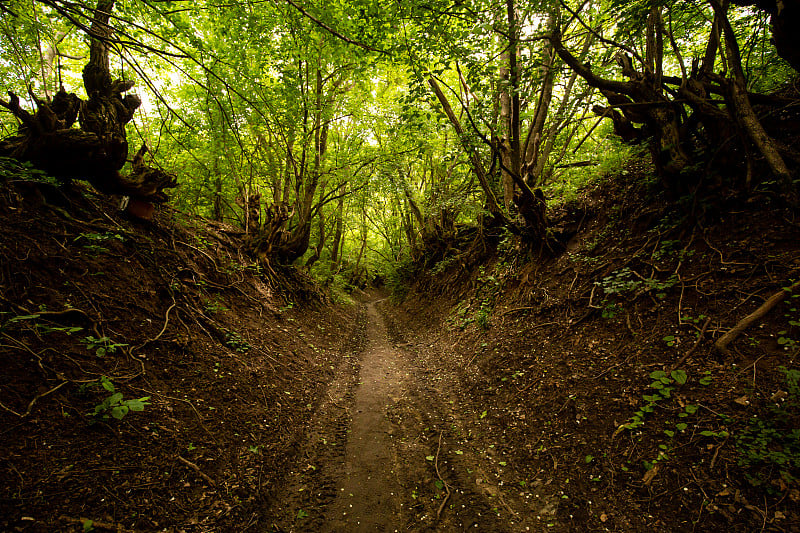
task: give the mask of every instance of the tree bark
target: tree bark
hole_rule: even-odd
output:
[[[745,76],[742,68],[740,52],[735,33],[727,17],[727,0],[720,2],[716,0],[711,0],[715,12],[720,18],[722,32],[728,57],[728,65],[731,71],[732,77],[727,84],[731,103],[735,111],[735,117],[764,157],[773,173],[782,181],[789,191],[792,187],[792,175],[771,138],[764,129],[749,101]]]
[[[552,100],[555,81],[555,60],[557,56],[551,44],[545,51],[545,58],[543,62],[544,76],[541,89],[534,116],[534,120],[528,133],[524,150],[524,163],[522,171],[525,180],[532,188],[540,184],[540,175],[544,162],[539,163],[543,153],[543,135],[546,121]],[[555,28],[558,13],[550,13],[548,20],[548,30],[552,32]],[[568,98],[569,89],[568,88],[563,98]],[[544,160],[548,156],[544,155]]]
[[[458,118],[453,111],[448,100],[433,77],[429,77],[428,82],[444,111],[460,140],[463,148],[468,155],[472,167],[486,196],[487,206],[493,217],[502,220],[510,225],[511,223],[503,213],[498,204],[496,196],[489,183],[487,177],[485,170],[478,154],[468,139]]]

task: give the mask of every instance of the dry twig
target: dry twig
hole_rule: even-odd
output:
[[[212,486],[216,486],[216,482],[210,477],[206,474],[194,463],[186,459],[179,455],[176,455],[177,459],[184,464],[189,467],[196,471],[198,475]]]
[[[706,330],[711,321],[709,316],[705,321],[699,333],[695,342],[692,346],[677,362],[673,364],[670,371],[676,370],[679,366],[685,362],[688,358],[698,347],[703,339]]]
[[[446,496],[442,501],[437,511],[437,520],[439,519],[442,512],[451,495],[451,492],[447,483],[442,477],[439,471],[438,462],[439,454],[441,449],[442,437],[442,432],[440,432],[437,450],[435,460],[435,470],[438,478],[443,484],[446,491]]]

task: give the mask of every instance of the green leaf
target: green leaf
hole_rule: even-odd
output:
[[[40,317],[42,315],[36,314],[32,314],[28,315],[19,315],[9,319],[9,323],[13,323],[25,320],[32,320]]]
[[[429,461],[434,461],[435,457],[432,455],[428,455],[427,457],[426,455],[426,460]]]
[[[671,438],[674,437],[675,433],[674,431],[670,430],[664,430],[664,432],[667,436]]]
[[[694,414],[698,409],[698,406],[694,405],[687,405],[685,408],[686,413],[690,414]]]
[[[110,392],[114,392],[115,391],[115,387],[111,381],[107,378],[106,377],[102,377],[100,382],[101,382],[102,387],[106,390]]]
[[[146,401],[150,399],[149,395],[146,397],[142,397],[143,398],[129,400],[125,402],[127,404],[131,411],[139,412],[143,411],[146,405],[150,404]]]
[[[650,378],[655,379],[659,379],[666,376],[665,372],[661,370],[660,370],[652,372],[649,376]]]
[[[674,370],[669,374],[676,382],[682,385],[686,383],[687,379],[687,373],[683,370]]]
[[[685,423],[677,423],[676,425],[676,429],[679,431],[683,431],[689,426]]]

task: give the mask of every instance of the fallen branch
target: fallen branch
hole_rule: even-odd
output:
[[[718,352],[728,355],[729,351],[727,346],[739,336],[740,334],[754,323],[762,318],[771,310],[784,300],[787,293],[792,292],[800,286],[800,280],[789,287],[785,288],[774,294],[768,299],[755,311],[744,318],[730,330],[715,342],[714,347]]]
[[[177,459],[182,463],[196,471],[198,475],[211,485],[216,487],[216,482],[210,477],[206,474],[194,463],[186,459],[179,455],[178,454]]]
[[[442,432],[440,432],[437,450],[435,460],[435,469],[437,476],[444,486],[446,491],[446,496],[442,501],[437,511],[437,520],[439,519],[442,512],[451,495],[451,492],[447,483],[442,477],[439,471],[438,462],[439,455],[441,448]]]

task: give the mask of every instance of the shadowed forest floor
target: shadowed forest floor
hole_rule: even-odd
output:
[[[589,192],[576,204],[552,215],[555,229],[574,228],[567,250],[543,259],[532,258],[490,235],[481,244],[469,233],[416,275],[401,303],[378,291],[358,296],[359,303],[333,303],[312,279],[293,269],[256,266],[240,253],[240,230],[163,209],[152,224],[127,220],[108,201],[85,190],[46,189],[37,196],[7,188],[0,204],[2,263],[0,414],[0,529],[7,531],[413,531],[800,531],[797,449],[797,385],[781,367],[797,368],[795,345],[778,340],[797,338],[793,297],[748,329],[726,355],[712,350],[712,342],[800,275],[800,234],[791,210],[750,204],[690,224],[655,203],[644,209],[624,182],[610,180],[602,202]]]

